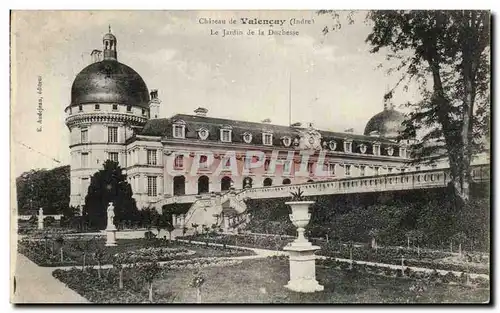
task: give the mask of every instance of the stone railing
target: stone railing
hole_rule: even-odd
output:
[[[434,188],[445,187],[450,181],[450,173],[449,169],[434,169],[422,171],[390,174],[375,176],[370,176],[350,178],[345,178],[333,180],[290,185],[275,186],[247,189],[241,196],[253,199],[290,197],[290,192],[296,191],[299,187],[305,196],[356,193],[376,192],[404,190]],[[473,181],[488,181],[490,176],[490,167],[489,166],[474,166],[472,173]]]

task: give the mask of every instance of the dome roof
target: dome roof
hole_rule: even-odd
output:
[[[77,105],[87,103],[112,103],[134,105],[148,108],[149,96],[148,89],[142,77],[135,71],[131,68],[115,60],[104,60],[92,64],[83,69],[76,77],[73,83],[71,91],[71,105]]]
[[[396,138],[399,132],[403,130],[402,124],[405,119],[404,114],[395,110],[391,105],[389,108],[384,108],[383,111],[378,113],[371,118],[366,125],[364,135],[369,135],[374,131],[378,132],[379,136],[389,138]]]
[[[108,33],[104,35],[103,40],[111,40],[116,41],[116,37],[112,34],[110,33]]]

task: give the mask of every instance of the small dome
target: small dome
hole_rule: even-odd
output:
[[[385,108],[383,111],[378,113],[371,118],[366,125],[364,135],[370,135],[374,132],[377,132],[379,136],[387,138],[396,138],[400,132],[404,129],[402,124],[405,119],[404,114],[395,110],[391,105],[389,108]]]
[[[148,109],[149,97],[148,88],[140,75],[130,67],[115,60],[104,60],[92,64],[83,69],[76,77],[73,83],[71,91],[71,105],[77,105],[87,103],[112,103],[141,106]]]
[[[103,40],[111,40],[116,41],[116,37],[112,34],[110,33],[108,33],[104,35]]]

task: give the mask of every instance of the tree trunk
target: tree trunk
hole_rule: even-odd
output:
[[[350,267],[352,270],[353,266],[353,252],[352,250],[354,249],[350,248]]]
[[[124,267],[120,268],[119,275],[119,289],[123,289],[123,268]]]
[[[463,244],[459,243],[459,249],[458,247],[459,251],[459,256],[462,256],[462,252],[461,245]]]
[[[410,239],[411,238],[407,237],[407,248],[410,249]]]
[[[82,271],[86,270],[85,269],[86,254],[84,252],[83,254],[83,258]]]
[[[60,260],[62,264],[63,262],[63,247],[61,247],[60,250]]]
[[[100,261],[97,261],[98,265],[97,272],[98,270],[98,278],[101,279],[101,268]]]
[[[326,235],[326,242],[328,245],[329,242],[329,238],[327,233]]]
[[[153,283],[152,281],[149,285],[149,301],[152,302],[153,302]]]
[[[404,258],[402,255],[401,260],[401,271],[403,277],[404,275]]]
[[[417,254],[419,258],[420,256],[420,247],[421,246],[417,245]]]
[[[172,232],[169,232],[169,241],[172,241]]]
[[[196,302],[201,304],[202,303],[201,292],[201,288],[199,287],[195,290],[197,291],[196,296],[197,300],[198,301]]]
[[[451,240],[450,243],[450,252],[453,252],[453,244]]]
[[[372,237],[372,244],[371,242],[372,248],[376,249],[377,248],[376,243],[376,238],[374,237]]]

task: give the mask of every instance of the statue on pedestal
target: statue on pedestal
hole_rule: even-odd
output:
[[[106,238],[106,242],[105,246],[115,246],[117,245],[116,240],[116,228],[113,222],[114,216],[115,216],[113,203],[109,202],[107,210],[107,217]]]

